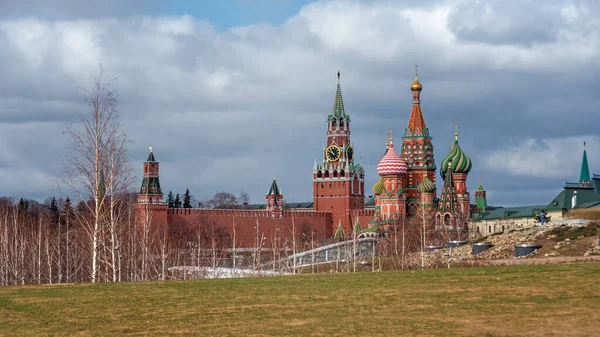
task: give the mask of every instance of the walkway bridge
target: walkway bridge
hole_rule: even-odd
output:
[[[322,264],[336,263],[344,263],[356,261],[360,263],[371,261],[376,255],[377,238],[359,238],[361,239],[351,240],[331,244],[295,254],[281,260],[278,263],[297,268]],[[271,261],[262,265],[260,269],[273,267],[273,262]]]

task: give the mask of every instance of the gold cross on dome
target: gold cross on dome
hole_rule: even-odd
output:
[[[415,75],[418,75],[418,65],[415,64],[414,66],[415,68]]]

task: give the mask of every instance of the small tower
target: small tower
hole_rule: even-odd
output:
[[[486,192],[482,186],[482,184],[480,181],[478,189],[475,192],[475,204],[477,212],[481,213],[485,213],[487,210]]]
[[[460,207],[461,213],[466,216],[470,216],[470,197],[466,183],[468,175],[472,167],[472,163],[470,159],[462,150],[458,141],[458,129],[457,127],[458,123],[455,124],[454,142],[447,156],[442,161],[440,174],[443,179],[447,179],[448,174],[446,173],[451,163],[452,169],[452,178]]]
[[[447,168],[443,187],[438,204],[438,209],[436,213],[436,224],[439,229],[456,229],[457,221],[459,219],[461,214],[454,183],[453,181],[452,166],[452,162],[449,162]]]
[[[342,227],[342,226],[341,222],[340,222],[334,235],[334,239],[336,242],[340,242],[345,240],[346,238],[346,236]]]
[[[276,182],[275,178],[273,178],[272,184],[269,190],[266,195],[266,210],[271,213],[271,217],[276,218],[281,218],[283,214],[283,195],[281,194]]]
[[[384,230],[390,229],[394,221],[403,218],[406,214],[406,197],[404,193],[404,189],[406,178],[407,166],[405,162],[395,150],[392,137],[390,137],[388,149],[385,154],[379,162],[377,166],[377,171],[380,176],[383,183],[383,189],[377,199],[377,205],[380,209],[379,217],[383,225]]]
[[[163,194],[160,186],[159,177],[159,162],[156,161],[151,147],[148,148],[150,152],[147,159],[143,165],[143,179],[140,191],[138,195],[138,204],[146,204],[163,203]]]
[[[586,187],[590,186],[591,182],[588,163],[586,151],[586,144],[584,141],[583,153],[581,169],[579,182],[579,186]]]
[[[417,206],[420,202],[420,194],[417,188],[418,184],[427,176],[435,185],[436,179],[435,175],[436,167],[433,150],[432,138],[426,125],[421,106],[420,95],[423,88],[419,81],[417,67],[415,65],[415,77],[410,89],[412,93],[412,109],[410,115],[409,121],[404,133],[401,152],[401,156],[407,165],[406,184],[405,190],[408,206],[409,204],[409,215],[414,215],[417,211]],[[434,190],[432,198],[436,199],[436,193]]]

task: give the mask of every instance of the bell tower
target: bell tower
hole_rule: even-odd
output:
[[[350,233],[352,224],[351,219],[351,210],[364,208],[364,168],[359,164],[355,164],[355,154],[350,138],[350,116],[345,112],[340,83],[340,73],[338,72],[337,88],[332,111],[327,118],[327,128],[326,139],[323,149],[323,157],[319,164],[316,158],[313,168],[313,206],[315,210],[331,212],[333,216],[333,224],[341,224],[345,233]],[[335,232],[336,228],[332,228],[331,233]]]

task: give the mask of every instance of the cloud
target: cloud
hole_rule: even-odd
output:
[[[61,134],[66,123],[74,121],[87,108],[78,87],[90,84],[101,62],[118,95],[121,119],[134,143],[132,150],[134,169],[139,170],[151,144],[161,165],[161,183],[165,191],[183,192],[187,187],[198,199],[222,191],[248,191],[253,202],[262,202],[272,177],[276,176],[289,201],[312,200],[311,174],[314,156],[320,156],[325,138],[325,121],[333,103],[337,70],[342,72],[342,89],[346,108],[352,118],[352,140],[367,169],[367,189],[378,179],[374,168],[383,153],[385,131],[392,125],[398,138],[407,124],[411,106],[410,86],[415,62],[419,64],[424,115],[434,139],[435,157],[438,162],[446,155],[453,134],[453,122],[460,121],[461,147],[475,162],[468,182],[471,190],[483,179],[491,195],[501,196],[507,180],[519,188],[553,189],[557,178],[576,174],[582,134],[594,134],[592,119],[600,106],[596,94],[600,87],[595,75],[600,71],[599,7],[588,2],[564,2],[524,3],[527,12],[496,2],[462,2],[328,1],[309,4],[281,25],[257,24],[217,31],[212,23],[189,16],[127,16],[118,10],[97,16],[74,8],[74,17],[39,18],[14,11],[0,19],[0,68],[0,120],[1,142],[0,174],[11,177],[3,186],[3,194],[24,193],[26,197],[47,194],[52,183],[19,184],[30,176],[59,177],[60,165],[48,165],[47,159],[63,157],[67,138]],[[531,169],[529,154],[542,152],[546,164],[556,165],[532,180],[518,162]],[[576,164],[552,159],[555,154],[571,155]],[[539,31],[525,14],[549,26]],[[488,165],[491,161],[509,160],[509,166]],[[530,204],[526,196],[510,200]],[[503,198],[489,201],[494,205],[508,201]],[[521,160],[511,162],[515,150]],[[589,138],[590,149],[599,141]]]
[[[487,169],[494,171],[507,173],[518,176],[537,178],[568,178],[572,181],[578,181],[582,160],[582,151],[576,151],[581,148],[585,140],[589,149],[598,149],[600,145],[600,137],[593,135],[575,137],[536,139],[528,138],[518,143],[509,145],[491,152],[484,157]],[[593,156],[588,156],[588,161],[591,168],[600,167],[600,158]]]

